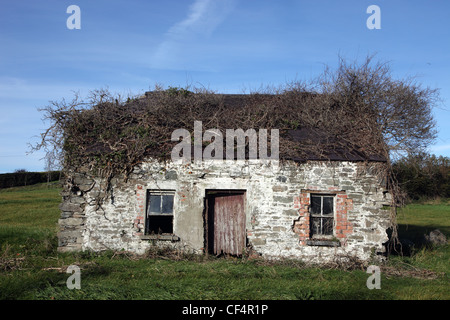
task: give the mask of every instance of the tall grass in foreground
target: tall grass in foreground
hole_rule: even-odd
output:
[[[186,255],[164,256],[162,252],[152,252],[143,258],[122,252],[104,252],[56,253],[56,235],[60,198],[58,186],[41,185],[0,190],[0,299],[193,299],[266,299],[301,300],[324,299],[446,299],[450,299],[449,284],[449,264],[450,252],[448,245],[440,248],[418,248],[411,257],[391,257],[386,265],[382,266],[381,290],[370,290],[365,286],[368,275],[362,267],[349,270],[314,267],[308,267],[300,261],[286,260],[275,262],[230,258],[208,258],[204,256]],[[399,213],[400,233],[409,236],[437,227],[448,234],[450,207],[446,205],[410,205]],[[71,263],[81,267],[81,290],[69,290],[65,284],[70,275],[65,271]]]

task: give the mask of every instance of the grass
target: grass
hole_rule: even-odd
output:
[[[408,238],[412,241],[416,240],[417,243],[422,238],[424,234],[428,234],[433,230],[438,229],[448,237],[450,237],[450,201],[440,201],[438,202],[413,203],[408,205],[404,208],[400,209],[398,215],[397,220],[399,231],[403,237]]]
[[[450,252],[448,245],[436,248],[418,248],[411,257],[391,257],[386,265],[382,267],[380,290],[370,290],[365,286],[368,275],[362,267],[351,270],[309,267],[300,261],[288,260],[277,262],[231,258],[208,258],[204,256],[184,255],[180,254],[169,258],[156,251],[144,258],[121,252],[104,252],[56,253],[57,242],[56,235],[59,214],[58,205],[61,199],[57,185],[40,185],[0,190],[0,300],[39,300],[135,300],[139,299],[162,300],[366,300],[388,300],[433,299],[446,300],[450,299],[449,282],[449,264]],[[447,203],[428,205],[410,204],[399,213],[400,232],[410,237],[437,228],[448,235],[450,209]],[[65,271],[71,263],[81,267],[81,289],[68,290],[66,283],[69,276]]]

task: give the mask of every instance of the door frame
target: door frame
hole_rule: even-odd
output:
[[[204,222],[204,251],[206,255],[214,254],[214,208],[215,198],[228,195],[242,195],[244,203],[243,202],[244,212],[244,244],[246,247],[248,243],[247,239],[246,228],[246,209],[247,200],[246,198],[247,190],[243,189],[205,189],[204,206],[203,216]]]

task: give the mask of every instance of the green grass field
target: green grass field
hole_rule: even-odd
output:
[[[367,300],[450,299],[449,278],[449,265],[450,251],[448,245],[436,248],[418,248],[411,257],[392,256],[382,268],[381,277],[381,289],[369,290],[366,285],[368,275],[363,268],[349,270],[306,267],[301,261],[281,261],[273,264],[266,261],[230,258],[207,258],[203,256],[177,256],[171,259],[156,255],[137,257],[120,252],[106,252],[99,254],[89,252],[73,253],[57,253],[56,231],[59,214],[58,206],[61,199],[57,185],[40,184],[33,186],[0,190],[0,299],[38,300],[107,299],[133,300],[137,299],[180,300],[218,299],[243,300],[316,300],[320,299]],[[401,210],[398,218],[400,232],[405,236],[412,238],[424,232],[438,228],[449,236],[450,228],[450,205],[445,203],[430,205],[410,205]],[[69,290],[65,284],[70,275],[65,272],[67,267],[73,263],[81,267],[81,289]]]
[[[399,210],[397,218],[400,231],[404,237],[408,237],[413,240],[423,236],[423,234],[427,234],[434,229],[438,229],[448,237],[450,236],[450,202],[445,202],[440,202],[429,204],[411,204]]]

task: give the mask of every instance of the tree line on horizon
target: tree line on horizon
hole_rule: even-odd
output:
[[[399,186],[409,201],[413,201],[440,198],[450,198],[450,158],[448,157],[434,155],[423,152],[408,155],[399,159],[393,163],[393,172]]]

